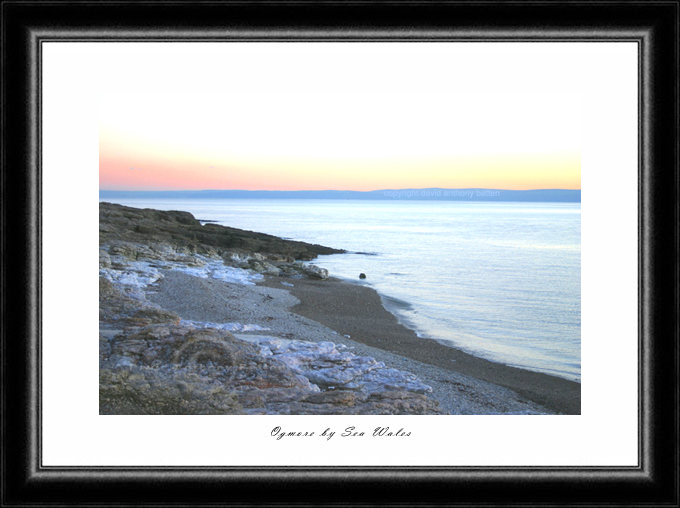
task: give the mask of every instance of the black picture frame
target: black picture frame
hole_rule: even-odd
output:
[[[678,336],[679,186],[678,167],[678,58],[679,5],[678,1],[520,2],[92,2],[2,1],[3,130],[2,189],[2,506],[85,505],[335,505],[541,505],[678,506]],[[247,467],[239,468],[179,467],[43,467],[40,462],[41,240],[40,67],[41,41],[81,41],[118,40],[136,41],[203,40],[253,41],[274,40],[444,41],[451,40],[492,41],[636,41],[640,46],[639,274],[640,349],[639,422],[640,464],[636,467],[508,467],[361,467]]]

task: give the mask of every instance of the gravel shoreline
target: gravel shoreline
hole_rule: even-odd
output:
[[[413,373],[433,389],[432,397],[438,400],[444,412],[450,414],[580,414],[580,385],[562,379],[513,368],[479,359],[433,341],[418,338],[413,331],[402,326],[383,306],[379,295],[371,288],[345,283],[336,279],[320,280],[267,277],[256,286],[235,284],[213,279],[205,279],[172,270],[163,272],[165,277],[147,289],[147,299],[188,320],[218,323],[236,322],[265,328],[235,335],[267,335],[316,342],[328,341],[351,347],[356,355],[372,357],[388,366]],[[529,384],[539,382],[538,388]]]
[[[531,401],[557,414],[580,414],[581,387],[580,383],[549,375],[513,367],[479,358],[433,340],[419,337],[414,331],[400,324],[395,316],[386,310],[378,293],[370,287],[354,284],[332,278],[324,281],[312,280],[299,280],[291,290],[291,294],[302,302],[290,310],[319,322],[356,341],[437,367],[512,390],[518,394],[521,400]],[[277,284],[270,279],[265,284]]]

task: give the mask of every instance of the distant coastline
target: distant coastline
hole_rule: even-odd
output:
[[[371,191],[311,190],[290,191],[248,190],[190,190],[168,191],[137,191],[99,190],[99,199],[320,199],[343,200],[413,200],[446,201],[551,202],[581,202],[581,190],[560,189],[512,190],[475,188],[463,189],[427,188],[423,189],[387,189]]]

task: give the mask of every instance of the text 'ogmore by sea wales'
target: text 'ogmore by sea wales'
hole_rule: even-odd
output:
[[[329,441],[335,437],[350,438],[360,438],[364,437],[377,438],[401,437],[404,438],[411,436],[411,432],[403,428],[393,429],[388,426],[384,427],[376,427],[371,430],[364,430],[353,426],[349,426],[340,431],[337,431],[329,427],[322,431],[296,430],[289,430],[283,429],[278,425],[271,430],[271,436],[277,440],[300,438],[322,438]]]

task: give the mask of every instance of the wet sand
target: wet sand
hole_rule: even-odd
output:
[[[293,287],[284,287],[301,302],[290,308],[291,312],[318,322],[357,342],[438,367],[511,389],[527,399],[561,414],[581,414],[581,384],[553,376],[512,367],[473,356],[457,349],[441,344],[437,341],[418,337],[414,331],[401,325],[395,316],[385,309],[378,293],[371,288],[331,278],[327,280],[291,280]],[[259,285],[282,289],[280,278],[271,276]]]

